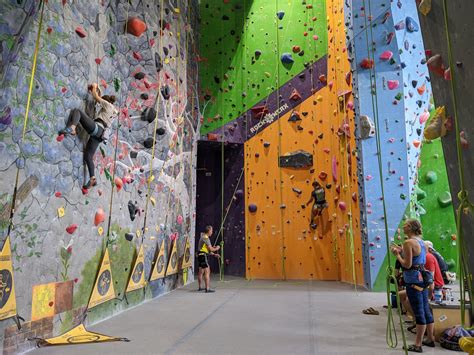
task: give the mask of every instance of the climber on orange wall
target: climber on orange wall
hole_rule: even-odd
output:
[[[210,241],[210,237],[213,232],[213,227],[209,225],[205,227],[205,232],[201,234],[198,245],[198,263],[199,267],[198,276],[198,283],[199,287],[198,291],[205,290],[201,287],[202,285],[202,280],[204,275],[205,289],[206,293],[216,292],[210,288],[210,268],[208,262],[208,255],[212,255],[218,257],[219,255],[213,253],[219,250],[220,246],[213,247]]]
[[[325,190],[316,179],[312,184],[313,190],[310,198],[306,205],[308,205],[314,200],[313,206],[312,208],[311,215],[310,228],[315,229],[317,228],[316,219],[319,216],[321,216],[322,212],[328,205],[325,198]]]
[[[59,135],[67,135],[76,136],[76,125],[80,124],[88,134],[89,138],[86,145],[84,153],[84,161],[89,171],[90,179],[82,188],[89,189],[97,184],[94,169],[93,157],[100,143],[106,141],[110,132],[110,128],[114,120],[118,113],[117,109],[114,105],[116,97],[112,95],[108,95],[100,96],[100,90],[97,84],[93,83],[88,88],[99,107],[98,112],[94,114],[93,118],[81,110],[76,108],[71,110],[65,128],[59,131]]]

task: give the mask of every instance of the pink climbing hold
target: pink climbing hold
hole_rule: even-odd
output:
[[[293,90],[289,98],[290,100],[294,101],[298,101],[302,99],[301,94],[297,91],[299,90],[294,89]]]
[[[381,54],[379,58],[384,61],[388,61],[388,60],[392,59],[393,55],[393,52],[392,52],[388,50],[385,51]]]
[[[337,162],[337,160],[335,156],[333,156],[332,159],[332,174],[333,182],[337,182],[338,180]]]
[[[134,54],[132,54],[134,58],[138,61],[142,60],[142,57],[140,53],[134,52],[132,53]]]
[[[429,119],[430,115],[430,113],[426,111],[424,112],[420,115],[419,120],[420,124],[424,124]]]
[[[445,80],[448,81],[452,80],[451,79],[451,71],[449,67],[448,70],[447,68],[444,72],[444,76],[443,74]]]
[[[81,38],[85,38],[86,37],[86,33],[85,30],[80,27],[77,27],[75,30],[76,34]]]
[[[177,218],[177,222],[180,226],[183,222],[183,217],[182,215],[178,215]]]
[[[77,224],[71,224],[70,226],[66,227],[66,230],[68,234],[73,234],[76,230],[78,228]]]
[[[146,30],[147,28],[146,24],[140,19],[136,17],[133,17],[128,20],[127,25],[127,32],[137,37],[141,36]]]
[[[359,65],[360,65],[361,68],[365,69],[369,69],[373,68],[374,64],[374,61],[370,59],[366,58],[362,60]]]
[[[389,80],[388,79],[387,84],[389,90],[394,90],[398,88],[399,86],[399,81],[397,80]]]
[[[338,204],[339,209],[342,211],[346,211],[347,207],[345,202],[341,201]]]

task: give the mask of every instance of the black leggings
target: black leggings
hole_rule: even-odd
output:
[[[90,136],[85,148],[84,155],[84,161],[88,168],[90,177],[95,176],[95,167],[93,161],[93,157],[96,151],[102,140],[97,137],[101,137],[103,133],[103,128],[99,125],[91,118],[80,109],[72,109],[69,115],[67,123],[67,127],[80,124]],[[96,135],[91,135],[97,129]]]

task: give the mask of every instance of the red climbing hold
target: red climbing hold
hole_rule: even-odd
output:
[[[62,194],[60,191],[56,191],[58,192],[55,192],[55,197],[59,198],[60,196],[61,198]]]
[[[319,81],[322,83],[327,83],[327,80],[326,75],[322,74],[319,76]]]
[[[369,69],[373,68],[374,64],[374,61],[370,59],[366,58],[364,58],[360,63],[360,67],[364,69]]]
[[[67,233],[72,234],[75,232],[78,227],[77,224],[73,224],[69,226],[66,229]]]
[[[294,88],[289,98],[294,101],[297,101],[302,99],[301,94],[295,89]]]
[[[218,139],[218,135],[213,133],[208,133],[207,135],[207,139],[210,141],[217,141]]]
[[[261,119],[269,112],[267,107],[265,106],[257,106],[252,108],[251,109],[251,110],[253,118],[257,119]]]
[[[86,37],[86,33],[85,30],[80,27],[77,27],[75,30],[76,33],[79,37],[84,38]]]
[[[299,53],[301,51],[301,47],[296,45],[292,47],[292,51],[295,53]]]
[[[121,178],[117,177],[114,178],[114,183],[117,189],[117,191],[120,191],[121,190],[123,186],[123,182]]]
[[[56,138],[57,142],[62,142],[64,139],[64,134],[60,134],[62,135],[58,135]]]
[[[97,65],[100,65],[101,63],[101,58],[95,58],[95,61]]]
[[[103,209],[102,208],[98,208],[95,214],[94,221],[94,225],[97,226],[101,223],[105,221],[105,213]]]
[[[142,60],[142,57],[140,53],[134,52],[133,53],[133,57],[137,60],[139,61]]]
[[[451,72],[449,67],[448,70],[447,68],[444,72],[444,76],[443,74],[445,80],[448,81],[452,80],[451,79]]]
[[[50,34],[52,33],[52,28],[50,27],[47,28],[47,33]]]
[[[417,139],[414,139],[412,143],[415,148],[419,148],[421,144],[421,141]]]
[[[323,171],[321,172],[320,172],[319,176],[318,176],[320,180],[326,180],[327,176],[327,173]]]
[[[145,23],[140,19],[136,17],[133,17],[128,20],[127,25],[127,32],[137,37],[138,37],[146,31],[147,27]]]

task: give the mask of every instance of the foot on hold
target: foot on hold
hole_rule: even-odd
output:
[[[215,291],[216,290],[210,289],[206,289],[206,293],[214,293]]]
[[[409,345],[406,349],[407,351],[412,352],[422,353],[423,351],[421,346],[417,346],[413,344],[411,345]]]
[[[430,347],[435,347],[435,342],[433,340],[429,341],[427,340],[423,340],[422,345],[424,345]]]
[[[87,184],[83,186],[86,189],[90,189],[92,187],[97,185],[97,182],[95,177],[92,177],[88,182]]]
[[[309,226],[313,229],[316,229],[317,228],[317,224],[314,223]]]
[[[58,135],[63,135],[67,136],[68,135],[72,135],[72,136],[76,135],[75,129],[74,131],[71,127],[67,127],[63,129],[58,132]]]

